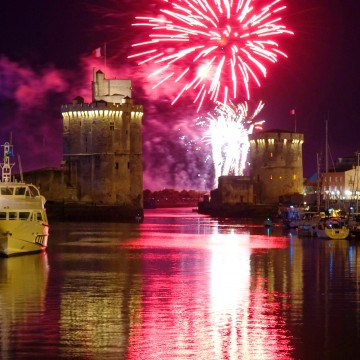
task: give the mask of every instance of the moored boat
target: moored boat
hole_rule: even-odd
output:
[[[340,240],[348,238],[350,234],[350,229],[347,220],[344,218],[321,218],[315,228],[316,235],[318,238],[327,239]]]
[[[303,237],[312,237],[315,235],[314,226],[310,221],[303,221],[299,223],[298,228],[298,236]]]
[[[275,224],[272,220],[271,218],[266,218],[268,219],[264,220],[264,227],[271,228],[269,227],[274,227],[275,225]]]
[[[360,237],[360,214],[358,213],[351,213],[349,217],[349,222],[350,236],[353,238],[359,239]]]
[[[11,170],[14,164],[9,162],[13,152],[13,146],[8,142],[3,145],[4,149],[4,161],[0,164],[2,169],[2,176],[0,184],[0,255],[5,256],[9,256],[44,251],[47,247],[49,232],[49,226],[46,213],[45,204],[46,200],[35,185],[16,180],[12,178]]]
[[[292,229],[298,228],[299,225],[301,221],[302,217],[304,213],[304,209],[299,207],[293,206],[291,204],[291,206],[283,208],[279,210],[282,221],[285,226],[289,228],[294,228]]]
[[[298,236],[303,237],[312,237],[316,235],[315,230],[318,221],[318,217],[316,213],[314,212],[304,212],[303,216],[298,225]]]

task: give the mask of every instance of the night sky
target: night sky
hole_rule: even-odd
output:
[[[144,187],[155,191],[164,188],[210,190],[213,173],[211,163],[205,160],[209,150],[201,141],[202,130],[196,126],[197,106],[186,96],[172,106],[171,89],[166,86],[152,90],[152,84],[144,70],[128,59],[132,44],[144,38],[143,29],[135,29],[131,25],[136,15],[148,14],[152,8],[152,1],[118,0],[97,1],[69,0],[54,1],[38,0],[34,2],[29,1],[5,2],[2,6],[2,18],[0,42],[0,143],[8,141],[11,133],[15,154],[20,154],[23,171],[46,167],[59,167],[62,156],[62,120],[60,110],[62,104],[70,103],[74,97],[80,95],[90,102],[92,71],[94,66],[104,71],[107,78],[132,78],[134,103],[144,105],[143,132]],[[304,176],[309,177],[316,172],[316,154],[324,153],[325,141],[325,122],[328,121],[330,154],[333,160],[339,157],[350,156],[360,149],[359,113],[360,101],[360,71],[360,0],[284,0],[289,9],[282,13],[283,21],[296,35],[283,38],[281,44],[288,57],[268,66],[268,77],[261,80],[262,86],[251,89],[254,104],[261,100],[266,104],[258,118],[265,119],[264,130],[278,129],[294,131],[294,119],[290,114],[291,109],[296,109],[296,129],[304,134],[305,140],[303,147]],[[91,57],[91,52],[106,42],[107,66],[105,71],[103,58],[97,59]]]

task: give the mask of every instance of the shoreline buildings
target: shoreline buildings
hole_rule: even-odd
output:
[[[85,103],[83,97],[77,97],[69,104],[62,105],[61,110],[63,121],[63,160],[59,169],[43,169],[24,173],[24,179],[40,187],[42,192],[48,200],[46,206],[50,219],[131,222],[143,220],[142,124],[143,106],[133,102],[131,80],[107,79],[102,71],[94,69],[92,85],[92,99],[90,103]],[[260,211],[267,214],[278,207],[279,201],[285,203],[300,203],[311,198],[310,193],[305,194],[303,171],[302,146],[304,139],[304,134],[280,130],[268,130],[249,135],[250,145],[249,157],[250,161],[249,176],[220,176],[218,189],[211,191],[211,200],[205,201],[199,208],[200,212],[224,215],[239,214],[252,215]],[[327,177],[323,176],[321,193],[326,190],[336,193],[345,189],[345,194],[351,182],[352,198],[356,193],[356,208],[359,204],[358,166],[343,174],[329,173]]]

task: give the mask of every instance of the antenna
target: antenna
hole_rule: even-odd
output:
[[[2,169],[2,182],[10,182],[11,180],[11,170],[14,165],[15,164],[11,163],[9,158],[13,155],[13,150],[12,145],[11,145],[7,142],[3,145],[4,149],[4,154],[3,161],[0,165]]]
[[[326,198],[325,205],[325,211],[328,210],[329,206],[329,199],[330,193],[329,195],[330,188],[329,184],[328,167],[328,119],[326,119],[325,133],[326,137],[325,136],[326,141],[325,150],[325,170],[326,178],[325,176],[326,182],[326,188],[325,193]],[[326,191],[327,189],[327,193]]]
[[[104,42],[104,72],[106,73],[107,62],[106,61],[106,42]]]
[[[20,177],[21,182],[24,182],[23,177],[22,166],[21,161],[20,154],[18,154],[18,161],[19,165]]]

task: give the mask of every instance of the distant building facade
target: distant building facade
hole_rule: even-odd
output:
[[[360,198],[360,166],[354,166],[353,168],[345,171],[332,171],[326,172],[321,174],[321,193],[324,198],[326,196],[332,200],[347,200],[349,201],[354,200],[358,201]]]

